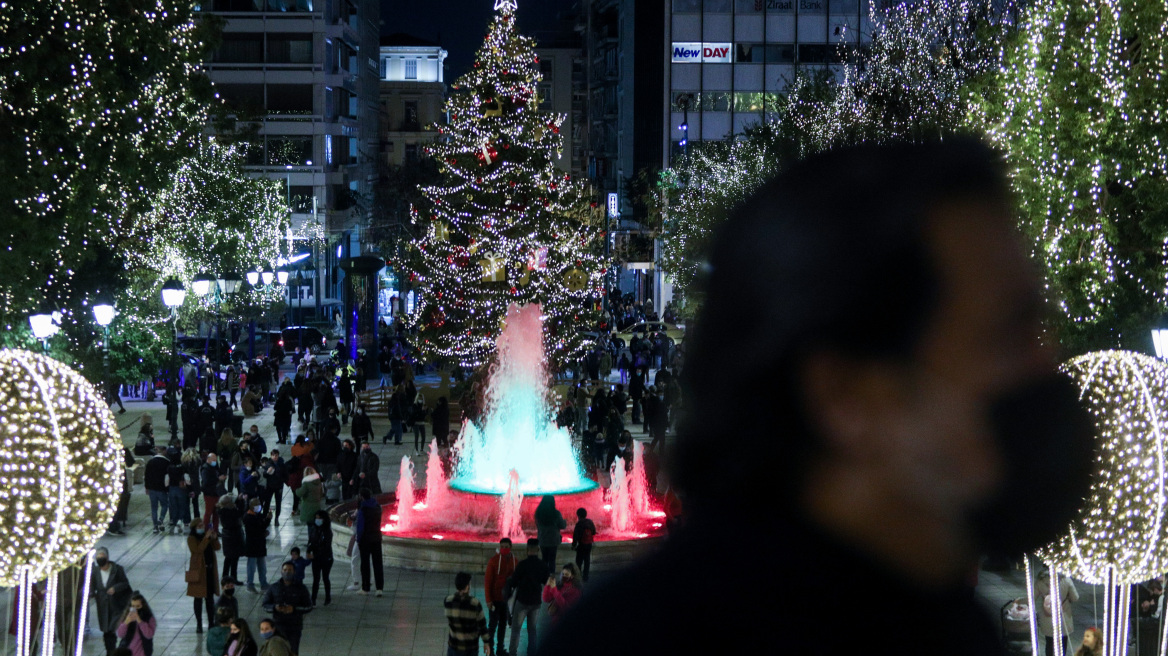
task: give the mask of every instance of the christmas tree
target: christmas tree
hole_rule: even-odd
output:
[[[1064,0],[1030,5],[1021,24],[1019,37],[1007,50],[1000,72],[981,97],[973,117],[1006,154],[1021,207],[1020,224],[1031,239],[1035,258],[1043,265],[1051,298],[1059,308],[1052,329],[1064,350],[1075,353],[1118,347],[1150,350],[1149,330],[1168,308],[1168,127],[1168,81],[1163,77],[1168,54],[1168,6],[1161,0]]]
[[[587,225],[591,205],[584,187],[553,166],[553,156],[562,146],[561,126],[564,116],[538,112],[539,61],[532,40],[516,33],[514,0],[497,0],[494,19],[472,70],[456,82],[446,108],[450,123],[437,129],[448,138],[428,150],[440,167],[443,183],[423,189],[426,201],[411,214],[421,237],[411,250],[412,279],[423,289],[412,319],[420,331],[418,345],[425,356],[476,366],[490,359],[509,304],[541,303],[545,317],[544,333],[546,352],[553,362],[562,363],[575,356],[586,343],[578,329],[596,322],[604,269],[598,253],[601,229]]]

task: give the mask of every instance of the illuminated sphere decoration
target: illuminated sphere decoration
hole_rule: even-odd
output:
[[[1168,494],[1166,490],[1166,456],[1168,433],[1168,363],[1149,356],[1127,351],[1101,351],[1074,358],[1063,365],[1063,370],[1074,378],[1081,389],[1081,399],[1096,421],[1096,468],[1092,475],[1090,494],[1068,532],[1037,555],[1077,580],[1106,585],[1110,571],[1114,573],[1116,584],[1143,582],[1168,569]]]
[[[15,587],[21,568],[32,569],[32,580],[40,580],[81,560],[103,535],[114,514],[123,474],[122,441],[115,421],[100,392],[75,371],[53,359],[24,350],[0,349],[0,586]]]

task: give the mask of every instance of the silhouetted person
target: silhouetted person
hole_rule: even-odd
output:
[[[1091,425],[1070,379],[1057,373],[1053,353],[1039,338],[1043,308],[1039,282],[1016,231],[1002,156],[973,141],[950,139],[942,144],[859,146],[808,158],[765,185],[720,228],[709,256],[702,307],[687,343],[687,363],[682,373],[688,405],[680,427],[672,482],[683,491],[686,522],[659,552],[586,595],[539,647],[544,654],[688,654],[699,645],[718,645],[719,653],[761,653],[852,654],[911,615],[914,635],[896,645],[898,654],[1003,654],[994,624],[976,602],[966,579],[981,553],[1017,554],[1046,544],[1066,527],[1087,491],[1092,457]],[[709,563],[725,562],[726,549],[737,541],[766,546],[765,556],[715,576],[700,575]],[[734,449],[710,448],[719,439],[734,439]]]

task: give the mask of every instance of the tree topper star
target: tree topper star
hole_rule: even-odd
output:
[[[495,0],[494,10],[498,11],[500,10],[505,14],[514,13],[517,8],[517,0]]]

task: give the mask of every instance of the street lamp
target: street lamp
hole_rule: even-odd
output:
[[[178,383],[176,367],[178,362],[177,341],[177,310],[184,303],[186,291],[181,281],[175,278],[169,278],[163,285],[161,291],[162,300],[165,306],[170,310],[173,328],[171,375],[171,388],[177,391]],[[172,435],[174,432],[174,424],[172,424]]]
[[[107,393],[110,386],[109,375],[109,326],[112,322],[116,314],[112,299],[103,293],[98,296],[92,307],[95,322],[103,328],[102,351],[103,361],[103,382],[107,387]]]
[[[1160,358],[1168,358],[1168,329],[1160,328],[1155,328],[1151,330],[1152,338],[1156,356]]]

